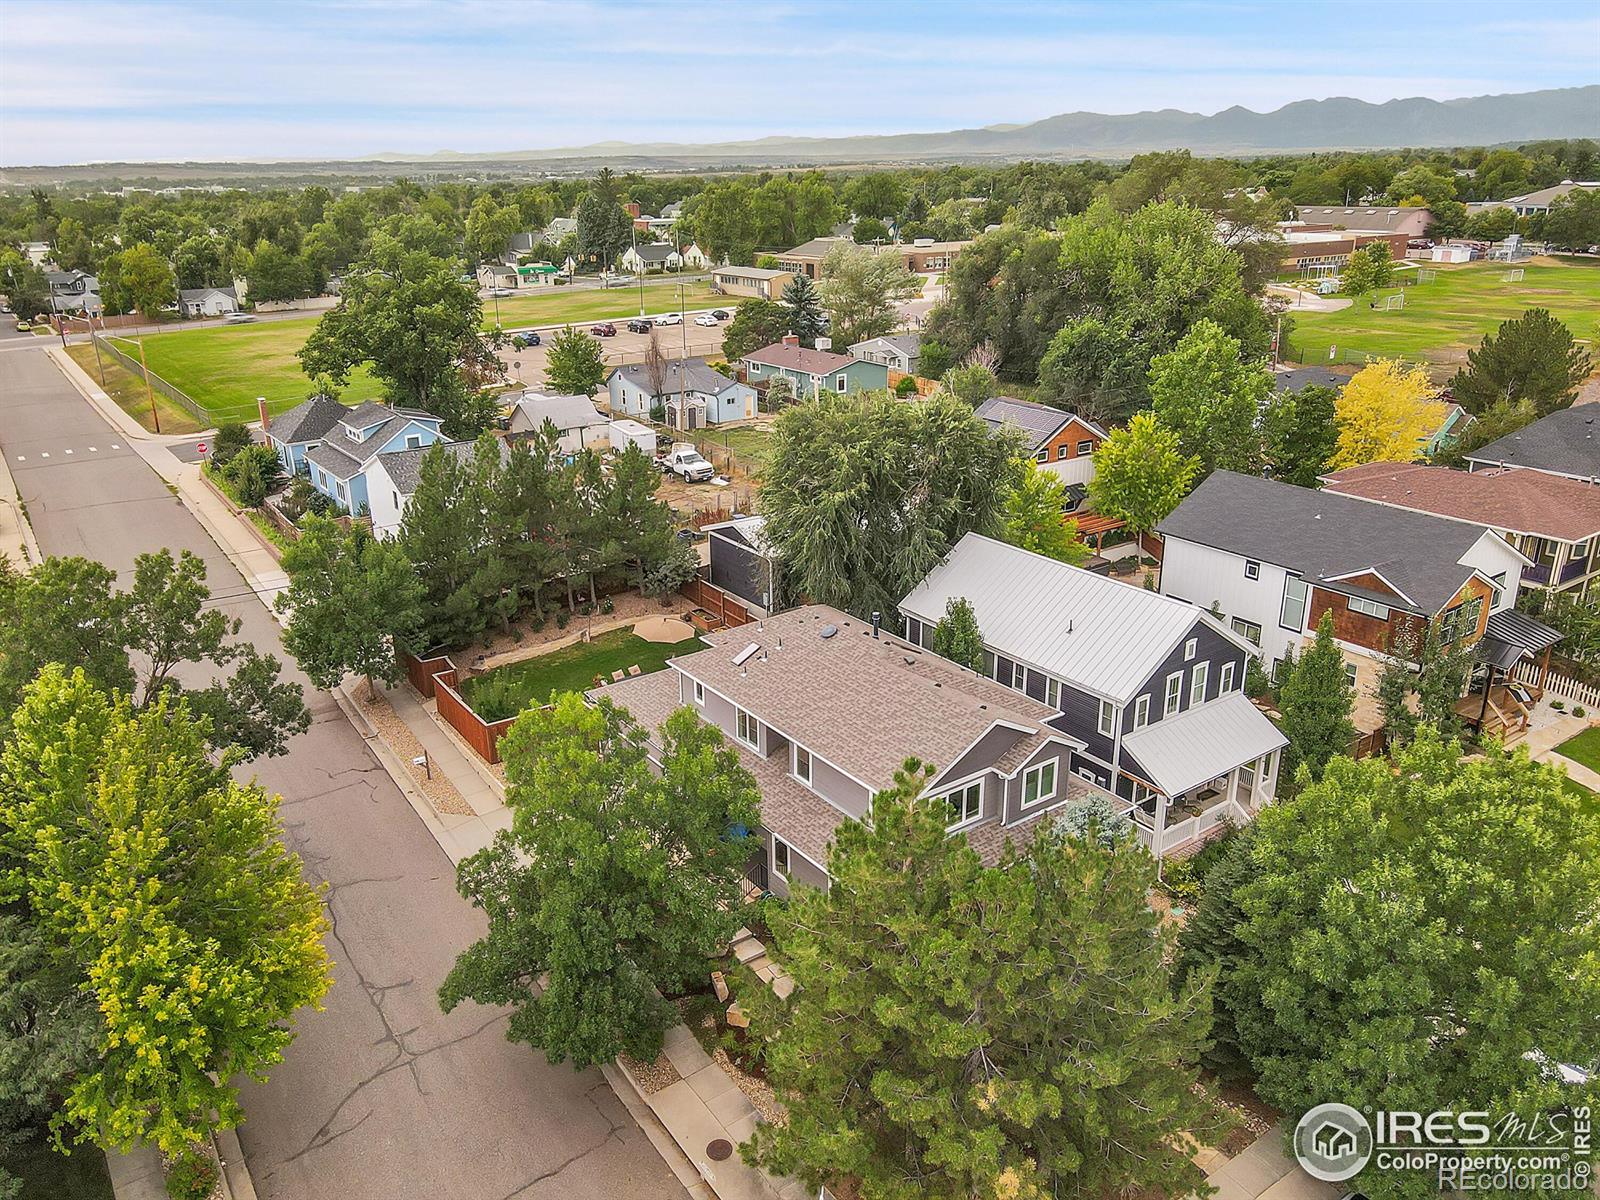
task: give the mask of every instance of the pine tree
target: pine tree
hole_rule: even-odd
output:
[[[404,516],[397,539],[423,587],[423,619],[417,638],[423,649],[463,645],[482,632],[488,620],[479,588],[484,555],[490,550],[488,531],[490,496],[481,491],[471,462],[442,445],[434,445],[422,455],[417,484]]]
[[[1578,387],[1593,369],[1591,355],[1575,340],[1571,331],[1545,308],[1531,308],[1518,317],[1503,322],[1494,334],[1485,336],[1477,349],[1468,352],[1468,365],[1457,373],[1451,383],[1452,393],[1462,405],[1475,414],[1483,414],[1497,404],[1531,401],[1539,417],[1570,405]]]
[[[1251,855],[1251,826],[1231,836],[1221,856],[1203,876],[1199,903],[1180,934],[1177,979],[1180,986],[1191,986],[1214,971],[1212,1040],[1201,1061],[1225,1077],[1238,1079],[1249,1074],[1249,1065],[1238,1042],[1231,992],[1239,968],[1249,952],[1237,930],[1244,917],[1237,898],[1237,889],[1255,876]]]
[[[1179,1196],[1201,1185],[1201,1173],[1182,1148],[1182,1134],[1208,1135],[1216,1125],[1208,1105],[1194,1093],[1192,1067],[1209,1023],[1209,999],[1203,986],[1173,992],[1166,960],[1174,940],[1147,905],[1155,864],[1126,839],[1115,850],[1049,830],[987,869],[963,837],[949,837],[942,807],[920,799],[928,774],[912,760],[874,800],[872,822],[841,825],[829,861],[830,889],[799,891],[770,918],[778,954],[798,986],[779,1014],[758,1006],[755,1027],[765,1039],[767,1072],[789,1111],[786,1125],[760,1125],[745,1153],[770,1170],[797,1175],[812,1187],[852,1176],[862,1195],[887,1200],[970,1200],[970,1196],[1099,1196],[1152,1190]]]
[[[1280,678],[1279,701],[1283,715],[1282,730],[1290,742],[1284,752],[1280,779],[1288,782],[1290,790],[1298,788],[1298,768],[1304,764],[1312,780],[1319,779],[1332,756],[1348,753],[1356,732],[1350,718],[1354,692],[1346,674],[1343,657],[1334,638],[1332,612],[1323,613],[1313,642],[1296,661],[1286,659]]]
[[[783,303],[786,309],[789,332],[799,337],[802,345],[809,348],[814,347],[816,339],[827,331],[827,323],[820,295],[808,276],[796,273],[783,290]]]

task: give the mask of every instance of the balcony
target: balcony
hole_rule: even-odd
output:
[[[1590,560],[1583,559],[1569,562],[1562,567],[1558,577],[1559,584],[1565,584],[1582,577],[1590,571],[1592,567]]]
[[[1535,563],[1524,570],[1522,574],[1522,581],[1529,584],[1548,585],[1550,581],[1553,564]]]

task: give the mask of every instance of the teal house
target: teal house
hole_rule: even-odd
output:
[[[1465,429],[1476,419],[1460,405],[1452,402],[1448,404],[1446,415],[1438,428],[1429,436],[1420,440],[1418,458],[1428,458],[1451,447],[1458,442]]]
[[[776,377],[788,377],[798,398],[812,397],[827,392],[842,394],[888,389],[889,369],[885,364],[866,361],[826,350],[802,348],[796,336],[788,335],[781,341],[753,352],[742,359],[749,383],[762,389]]]

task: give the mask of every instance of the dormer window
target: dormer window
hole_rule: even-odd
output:
[[[347,436],[348,440],[355,442],[362,441],[361,432],[353,427],[345,426]]]
[[[422,444],[422,439],[420,434],[408,434],[405,439],[405,445],[407,449],[421,448]]]

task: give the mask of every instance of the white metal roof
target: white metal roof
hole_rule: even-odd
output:
[[[938,622],[950,600],[964,597],[973,607],[984,642],[994,650],[1117,703],[1126,703],[1166,656],[1199,621],[1253,653],[1249,646],[1202,610],[1182,601],[1124,583],[970,532],[901,603],[902,611],[928,623]]]
[[[1241,693],[1235,692],[1124,734],[1122,747],[1148,772],[1152,781],[1168,796],[1176,796],[1286,745],[1288,739]]]

